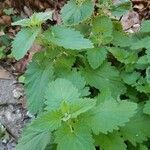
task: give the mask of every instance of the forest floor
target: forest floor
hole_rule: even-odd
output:
[[[28,0],[28,2],[21,0],[11,1],[13,0],[0,0],[0,150],[14,150],[18,139],[25,124],[30,121],[30,119],[34,117],[26,109],[26,100],[24,92],[23,83],[23,76],[22,76],[26,69],[26,67],[35,51],[39,50],[39,45],[34,45],[28,54],[22,60],[16,61],[11,55],[11,41],[14,37],[16,33],[20,30],[19,27],[15,28],[11,26],[11,22],[23,18],[28,17],[33,14],[33,12],[49,10],[54,10],[55,12],[53,17],[54,23],[60,22],[59,17],[59,12],[60,8],[64,5],[65,1],[63,0],[58,0],[54,2],[51,0],[44,0],[46,1],[40,0],[35,1],[33,0]],[[131,33],[135,32],[139,30],[141,21],[144,19],[150,19],[150,0],[133,0],[133,10],[122,16],[121,20],[124,30]]]

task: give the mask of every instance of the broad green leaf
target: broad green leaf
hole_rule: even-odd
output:
[[[68,126],[64,126],[62,127],[57,131],[56,131],[55,135],[56,139],[55,137],[55,143],[59,144],[57,146],[57,148],[59,150],[95,150],[94,141],[92,138],[91,134],[83,127],[73,127],[73,129],[70,129],[72,128]]]
[[[148,64],[148,59],[146,55],[139,57],[137,63],[138,64],[143,65]]]
[[[97,101],[89,98],[83,98],[85,99],[80,99],[74,102],[71,107],[70,110],[71,108],[70,112],[71,110],[71,118],[75,118],[82,113],[86,112],[95,106],[96,102]]]
[[[125,83],[129,85],[135,85],[137,80],[140,78],[140,73],[139,73],[135,71],[133,72],[127,72],[129,73],[125,72],[122,72],[121,75],[122,78]]]
[[[20,30],[22,31],[19,31],[14,40],[12,43],[12,53],[14,57],[18,60],[24,57],[24,56],[31,47],[33,44],[33,43],[35,40],[40,30],[39,28],[35,27],[33,28],[25,28]]]
[[[96,96],[97,102],[97,104],[99,104],[105,101],[112,99],[111,91],[110,90],[106,88],[107,89],[103,89],[100,91],[100,95],[99,93],[97,97]]]
[[[112,22],[110,18],[106,16],[96,16],[98,17],[94,18],[93,23],[93,30],[92,28],[93,33],[97,33],[95,34],[99,33],[106,37],[111,36],[113,30],[113,26]]]
[[[16,150],[45,150],[46,146],[51,142],[51,134],[48,132],[41,132],[30,127],[26,127],[28,128],[24,130],[21,138],[18,142],[17,147],[16,145]]]
[[[120,1],[112,6],[111,11],[113,15],[119,17],[128,12],[132,7],[132,5],[130,1],[128,0],[122,0],[120,3]]]
[[[150,47],[150,37],[149,36],[145,36],[144,38],[136,40],[135,42],[134,40],[131,46],[131,49],[135,50],[144,48],[149,49]]]
[[[114,57],[119,61],[123,63],[124,63],[126,58],[128,58],[129,53],[123,49],[116,47],[111,47],[109,48],[109,52],[111,52]]]
[[[78,99],[79,99],[80,95],[80,94],[77,88],[69,81],[65,79],[57,78],[59,79],[57,79],[49,84],[49,86],[46,91],[46,95],[45,97],[47,101],[46,102],[47,106],[47,110],[51,110],[58,109],[62,103],[63,102],[68,102],[70,103]]]
[[[116,68],[112,66],[108,63],[105,63],[98,68],[99,69],[94,70],[89,67],[87,67],[83,69],[81,69],[81,71],[86,80],[86,81],[90,86],[94,86],[96,88],[100,90],[106,89],[106,88],[110,90],[112,93],[114,98],[115,97],[116,97],[121,94],[119,93],[124,93],[126,89],[123,84],[120,78],[118,70],[116,70]]]
[[[119,61],[122,63],[127,64],[132,64],[137,63],[135,62],[139,59],[138,58],[137,54],[136,54],[132,52],[129,53],[129,52],[121,48],[115,47],[110,47],[109,49],[109,53],[110,51],[114,57]]]
[[[47,88],[49,83],[53,78],[53,67],[51,63],[45,57],[43,52],[39,53],[37,53],[33,58],[31,63],[29,65],[25,74],[25,91],[27,98],[28,109],[33,113],[37,113],[42,111],[44,104],[44,97],[45,91]]]
[[[130,122],[128,122],[125,126],[120,129],[122,130],[120,130],[122,135],[125,140],[129,140],[133,145],[136,145],[136,143],[143,143],[143,141],[146,141],[149,136],[150,138],[150,117],[147,115],[141,114],[143,113],[142,110],[139,109],[137,114],[132,118],[131,118]]]
[[[84,87],[86,86],[86,82],[84,78],[81,74],[80,71],[78,71],[74,69],[75,70],[70,71],[72,72],[66,72],[68,71],[64,72],[62,70],[60,77],[63,78],[64,78],[72,82],[75,87],[76,85],[76,89],[77,87],[78,89],[81,94],[81,96],[88,96],[90,94],[89,89],[88,87]]]
[[[149,114],[150,116],[150,100],[148,101],[147,101],[144,107],[143,111],[145,114]]]
[[[89,113],[88,111],[84,116],[82,116],[83,119],[87,124],[93,131],[95,134],[99,134],[99,132],[106,134],[107,132],[111,132],[114,130],[118,130],[120,126],[125,126],[125,123],[129,122],[129,119],[135,115],[137,107],[136,103],[125,101],[120,101],[118,102],[114,100],[107,100],[107,101],[100,103],[97,107],[92,109]],[[90,125],[89,123],[90,121]]]
[[[142,22],[141,26],[141,30],[139,31],[146,33],[150,32],[150,20],[144,20],[146,21]]]
[[[97,16],[93,19],[92,26],[93,24],[92,29],[92,33],[93,33],[91,37],[93,38],[95,44],[100,45],[104,45],[109,44],[112,40],[113,38],[112,33],[113,29],[113,25],[111,19],[109,17],[105,16]]]
[[[61,121],[63,120],[61,120],[63,116],[60,111],[55,110],[55,111],[46,112],[45,114],[40,115],[37,119],[33,121],[31,125],[32,127],[32,128],[36,129],[40,131],[51,131],[55,130],[61,126]]]
[[[92,1],[90,0],[85,0],[82,2],[80,3],[82,4],[77,4],[77,0],[71,0],[62,8],[61,12],[61,16],[64,24],[69,25],[74,25],[79,24],[79,23],[84,21],[91,16],[94,10],[94,5]]]
[[[113,34],[113,39],[112,43],[117,46],[122,47],[130,47],[132,43],[132,41],[130,37],[130,36],[123,32],[119,31],[114,31]]]
[[[146,78],[141,77],[137,82],[136,87],[137,90],[142,93],[142,92],[146,93],[150,93],[150,84],[148,83]]]
[[[35,13],[29,18],[20,20],[13,23],[11,24],[14,25],[19,25],[24,27],[28,27],[33,26],[42,25],[40,24],[49,19],[52,19],[52,12],[41,12],[39,13]]]
[[[97,48],[89,49],[87,52],[87,58],[90,65],[93,69],[96,69],[97,68],[103,63],[107,56],[107,49],[104,47],[99,47],[101,48]]]
[[[127,147],[123,140],[118,133],[112,132],[114,133],[110,133],[106,135],[107,134],[99,134],[99,135],[95,137],[96,141],[96,145],[100,146],[102,150],[126,150]]]
[[[67,55],[63,54],[63,55],[60,56],[62,57],[57,57],[59,58],[55,61],[54,65],[56,74],[59,78],[60,74],[62,74],[63,72],[67,72],[71,71],[72,67],[74,64],[76,60],[76,58],[75,57],[68,54]]]
[[[90,40],[86,39],[81,35],[79,31],[75,31],[74,29],[65,27],[63,26],[58,25],[56,26],[50,28],[52,29],[50,29],[44,33],[45,39],[59,46],[61,46],[67,49],[80,50],[82,49],[93,48],[93,45]]]

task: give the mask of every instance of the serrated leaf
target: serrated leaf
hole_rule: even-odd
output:
[[[61,112],[56,110],[54,111],[47,112],[44,114],[40,115],[37,119],[33,121],[31,125],[32,127],[32,128],[36,129],[40,131],[53,131],[60,127],[61,125],[61,121],[63,120],[61,120],[63,116]]]
[[[146,93],[150,93],[150,84],[148,83],[146,78],[141,77],[138,81],[136,85],[136,89],[140,92],[142,93],[142,92]]]
[[[45,97],[47,101],[46,102],[47,106],[47,110],[51,110],[58,109],[62,103],[63,102],[65,101],[70,103],[78,99],[79,99],[80,95],[80,94],[77,88],[69,81],[65,79],[57,78],[59,79],[57,79],[49,84],[49,86],[46,91],[46,95]]]
[[[135,114],[137,107],[136,103],[125,101],[116,102],[115,100],[109,100],[101,103],[95,108],[89,112],[89,115],[87,112],[86,116],[83,116],[83,121],[84,119],[86,123],[90,122],[91,123],[87,125],[92,129],[95,134],[99,134],[99,132],[106,134],[107,132],[111,132],[114,130],[118,130],[119,128],[120,127],[125,125],[129,120]]]
[[[49,83],[53,78],[53,67],[51,63],[45,57],[43,52],[41,53],[37,53],[33,59],[32,60],[32,61],[29,65],[27,70],[25,74],[25,91],[27,98],[28,109],[33,113],[37,113],[42,111],[44,104],[44,97],[45,91],[47,88]]]
[[[109,17],[105,16],[97,16],[93,19],[92,26],[93,24],[92,29],[92,33],[93,33],[91,37],[92,38],[93,38],[95,44],[100,45],[104,45],[109,44],[112,40],[113,38],[112,33],[113,29],[113,25],[111,19]]]
[[[130,122],[127,123],[126,126],[122,127],[121,130],[120,129],[122,135],[125,140],[129,140],[133,145],[136,145],[136,143],[143,143],[143,141],[146,141],[149,136],[150,138],[150,125],[149,127],[150,121],[150,117],[147,115],[142,114],[142,110],[140,109],[139,109],[137,114],[132,118],[131,118]]]
[[[71,118],[75,118],[79,115],[85,112],[86,112],[95,106],[96,102],[97,101],[89,98],[85,98],[83,99],[76,100],[72,105],[71,108]]]
[[[41,132],[32,128],[28,127],[25,131],[24,130],[21,138],[18,143],[16,147],[16,150],[28,150],[26,149],[31,150],[45,150],[46,146],[50,143],[51,139],[51,134],[48,132]]]
[[[96,69],[97,68],[103,63],[107,56],[107,49],[103,47],[99,47],[101,48],[97,48],[89,49],[87,52],[87,58],[90,65],[93,69]]]
[[[66,71],[67,72],[71,71],[72,67],[74,64],[76,60],[76,58],[70,55],[62,55],[62,56],[58,58],[54,64],[56,74],[59,78],[60,74],[61,74]]]
[[[128,0],[122,0],[122,1],[115,4],[111,7],[111,11],[113,15],[119,17],[128,12],[132,7],[132,5],[130,1]]]
[[[150,116],[150,100],[148,101],[147,101],[144,107],[143,111],[145,114],[149,114]]]
[[[119,134],[114,132],[115,133],[110,133],[106,135],[107,134],[99,134],[99,135],[95,137],[96,141],[96,145],[100,146],[102,150],[126,150],[127,147],[125,143],[124,142],[124,141],[120,136]]]
[[[110,90],[112,93],[113,97],[116,97],[121,94],[119,93],[124,93],[126,89],[123,84],[120,78],[118,70],[116,70],[116,68],[112,66],[108,63],[105,63],[98,68],[99,69],[93,70],[89,67],[87,67],[83,69],[81,69],[81,72],[85,78],[87,83],[91,86],[93,86],[98,89],[101,90],[106,89],[106,88]]]
[[[56,139],[55,137],[55,143],[59,144],[57,145],[57,149],[59,150],[71,150],[69,149],[74,150],[95,150],[94,141],[92,138],[91,134],[83,127],[74,127],[73,132],[69,126],[63,126],[65,127],[61,127],[58,131],[56,131],[55,135]]]
[[[138,61],[137,62],[138,66],[139,64],[142,65],[148,64],[148,59],[146,55],[139,57]]]
[[[33,28],[28,28],[20,29],[22,30],[18,32],[13,42],[12,43],[12,53],[14,57],[18,60],[24,57],[24,56],[31,47],[37,36],[40,30],[39,28],[35,27]]]
[[[122,72],[121,75],[122,78],[125,83],[129,85],[135,85],[137,80],[140,78],[140,73],[139,73],[135,71],[133,72]]]
[[[14,25],[19,25],[23,27],[27,27],[41,25],[41,23],[42,23],[47,20],[50,19],[52,19],[52,12],[41,12],[39,13],[35,13],[29,18],[20,20],[13,23],[11,24]]]
[[[106,37],[111,36],[113,30],[113,26],[112,22],[110,18],[106,16],[96,16],[98,17],[94,18],[93,23],[93,28],[92,29],[93,33],[97,33],[95,34],[99,33],[104,34],[102,35]]]
[[[79,31],[76,31],[73,29],[58,25],[50,28],[52,29],[50,30],[49,30],[44,33],[45,39],[59,46],[61,46],[67,49],[78,50],[90,48],[93,48],[93,45],[90,40],[86,39],[81,35]]]
[[[145,36],[144,38],[136,40],[137,41],[133,41],[131,48],[131,49],[135,50],[144,48],[149,49],[150,48],[150,44],[149,40],[150,42],[150,37],[149,36]]]
[[[130,47],[132,43],[132,41],[130,37],[125,33],[120,31],[113,31],[113,39],[112,43],[117,46],[122,47]]]
[[[74,0],[70,0],[62,9],[61,12],[61,16],[64,24],[69,25],[74,25],[79,24],[79,23],[84,21],[91,16],[94,10],[94,5],[92,1],[90,0],[85,0],[82,2],[80,3],[82,4],[76,4],[78,3]]]
[[[137,54],[132,52],[129,53],[129,52],[121,48],[115,47],[111,47],[107,50],[109,50],[109,52],[111,52],[114,57],[119,61],[122,63],[127,64],[132,64],[136,63],[136,62],[138,58]]]
[[[72,82],[75,87],[76,85],[76,89],[77,87],[78,89],[81,94],[81,96],[88,96],[90,94],[89,89],[88,87],[84,87],[86,86],[86,82],[84,78],[81,74],[79,70],[78,72],[76,69],[75,69],[70,72],[66,72],[68,71],[64,72],[62,70],[60,77],[63,78],[64,78]]]

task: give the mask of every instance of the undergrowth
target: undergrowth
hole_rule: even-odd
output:
[[[29,18],[14,22],[13,25],[18,25],[22,27],[12,43],[12,53],[17,60],[23,58],[34,42],[42,46],[42,51],[36,53],[28,66],[25,76],[25,89],[27,100],[28,109],[32,114],[37,114],[37,118],[32,120],[24,130],[16,148],[18,150],[93,150],[97,149],[104,150],[148,150],[150,145],[148,139],[150,136],[150,21],[146,21],[142,22],[140,31],[135,33],[127,33],[123,31],[121,24],[118,18],[131,9],[131,3],[126,0],[122,0],[120,3],[114,4],[109,0],[100,0],[96,3],[91,0],[69,0],[61,10],[62,25],[49,25],[48,29],[43,29],[42,25],[47,19],[52,20],[52,12],[47,12],[35,13]]]

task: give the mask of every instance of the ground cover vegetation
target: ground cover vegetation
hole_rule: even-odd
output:
[[[150,136],[150,47],[150,21],[142,21],[141,28],[137,33],[128,33],[124,32],[121,24],[118,18],[131,9],[131,2],[126,0],[120,2],[115,4],[110,0],[101,0],[97,1],[87,0],[70,0],[61,8],[61,15],[62,23],[44,28],[43,23],[47,20],[51,20],[53,12],[47,12],[35,13],[29,18],[20,20],[11,24],[15,26],[21,26],[21,30],[17,34],[12,43],[12,54],[18,60],[23,57],[35,42],[42,46],[42,51],[36,53],[33,57],[27,68],[25,75],[25,91],[27,99],[28,110],[32,113],[37,115],[37,118],[32,120],[32,122],[26,126],[16,148],[18,150],[46,150],[50,149],[67,150],[93,150],[97,149],[104,150],[148,150],[150,145],[148,139]]]

